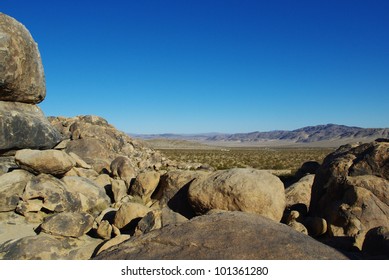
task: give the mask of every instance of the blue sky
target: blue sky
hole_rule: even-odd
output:
[[[366,127],[389,127],[389,1],[291,0],[258,1],[252,0],[112,0],[108,1],[74,0],[1,0],[0,10],[24,23],[38,43],[44,65],[47,85],[47,97],[40,105],[46,115],[70,116],[92,114],[102,116],[120,130],[135,133],[154,133],[243,132],[298,128],[310,125],[333,123]]]

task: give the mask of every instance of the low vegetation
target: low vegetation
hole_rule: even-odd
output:
[[[232,148],[230,149],[216,149],[212,150],[192,149],[160,149],[161,152],[170,159],[185,162],[196,162],[208,164],[217,169],[227,169],[237,167],[250,167],[258,169],[277,169],[275,170],[287,169],[295,171],[306,161],[317,161],[321,163],[325,156],[334,150],[330,148]]]

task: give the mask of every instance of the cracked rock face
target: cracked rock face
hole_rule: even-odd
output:
[[[28,30],[20,23],[11,17],[4,14],[0,13],[0,100],[36,104],[42,101],[46,95],[45,78],[41,58],[37,45]]]
[[[327,156],[317,173],[312,189],[312,193],[310,209],[310,215],[322,217],[327,220],[328,226],[328,235],[334,237],[350,237],[355,246],[361,249],[364,237],[371,228],[382,226],[389,227],[389,221],[389,140],[382,140],[356,146],[347,145],[341,147],[333,153]]]
[[[209,215],[201,216],[181,224],[168,226],[158,230],[154,230],[144,235],[132,238],[99,254],[95,259],[137,259],[141,260],[150,259],[195,259],[199,260],[206,259],[282,259],[318,259],[347,259],[344,255],[333,249],[316,241],[310,237],[302,234],[287,226],[258,215],[240,212],[224,212]]]

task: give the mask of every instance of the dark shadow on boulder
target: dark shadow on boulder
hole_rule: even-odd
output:
[[[196,216],[195,212],[194,211],[190,205],[188,199],[188,191],[191,184],[195,179],[193,179],[185,185],[168,201],[167,206],[172,210],[180,214],[189,219],[190,219]]]

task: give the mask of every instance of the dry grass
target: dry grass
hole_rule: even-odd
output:
[[[185,162],[197,162],[211,165],[212,166],[217,169],[227,169],[237,167],[250,167],[258,169],[274,169],[278,170],[283,169],[289,169],[295,172],[305,161],[317,161],[321,163],[325,156],[332,152],[335,149],[327,148],[244,148],[232,148],[230,149],[216,149],[212,150],[192,149],[160,149],[160,151],[170,159]]]

